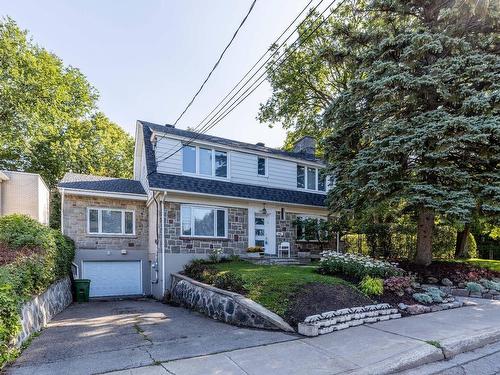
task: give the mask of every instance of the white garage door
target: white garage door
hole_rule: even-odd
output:
[[[83,266],[83,278],[91,280],[90,287],[90,297],[134,295],[143,294],[142,287],[141,261],[84,261]]]

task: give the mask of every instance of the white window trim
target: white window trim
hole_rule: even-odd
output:
[[[135,210],[120,209],[107,207],[87,207],[87,215],[86,219],[87,223],[87,234],[91,235],[108,236],[136,236],[136,229]],[[121,221],[122,233],[106,233],[102,232],[102,210],[121,211]],[[90,210],[98,210],[98,232],[90,232]],[[126,211],[132,213],[133,227],[133,233],[125,233],[125,215]]]
[[[214,148],[195,145],[183,145],[182,152],[184,147],[195,147],[195,172],[188,172],[184,171],[183,166],[183,152],[181,156],[182,165],[181,167],[183,175],[192,176],[203,178],[221,180],[230,180],[230,152],[227,150],[219,148]],[[211,170],[211,175],[201,174],[199,166],[200,162],[200,148],[202,149],[211,150],[212,154]],[[227,163],[227,177],[216,176],[215,173],[215,152],[222,152],[226,153]]]
[[[257,161],[256,165],[257,169],[257,176],[263,178],[267,178],[268,176],[269,167],[268,169],[269,163],[269,158],[261,156],[257,156]],[[258,173],[259,172],[258,167],[259,159],[264,159],[265,165],[265,173],[266,174],[262,175]]]
[[[317,192],[322,193],[326,193],[327,189],[327,179],[325,175],[325,190],[319,190],[319,172],[320,168],[304,164],[299,164],[298,162],[297,167],[303,167],[304,169],[304,187],[302,188],[297,186],[296,189],[298,190],[305,191]],[[315,189],[310,189],[307,187],[308,183],[307,175],[308,173],[308,168],[312,168],[315,169]],[[297,181],[296,184],[297,185]]]
[[[186,238],[194,238],[227,239],[228,237],[228,209],[223,207],[205,205],[189,204],[181,204],[180,209],[180,219],[181,231],[180,236]],[[215,211],[218,210],[224,211],[225,219],[225,229],[224,227],[225,235],[223,236],[216,236],[217,226],[217,216],[218,215],[214,214],[214,236],[200,235],[194,235],[194,229],[195,219],[193,213],[193,208],[211,209]],[[190,223],[191,227],[191,235],[186,235],[182,233],[182,227],[183,219],[182,208],[185,207],[189,207],[191,211],[191,219]]]

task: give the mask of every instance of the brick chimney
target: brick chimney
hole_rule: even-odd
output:
[[[316,150],[316,141],[313,137],[309,136],[304,136],[295,143],[293,150],[294,152],[307,154],[312,155],[314,155]]]

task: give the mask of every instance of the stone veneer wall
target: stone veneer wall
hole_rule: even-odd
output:
[[[285,219],[280,218],[280,212],[277,212],[276,219],[276,231],[283,233],[282,237],[277,235],[276,242],[278,244],[282,242],[290,242],[292,254],[295,254],[299,251],[309,251],[312,253],[318,253],[322,250],[317,241],[297,241],[297,230],[294,224],[293,224],[297,217],[302,215],[297,213],[285,212]],[[336,241],[334,240],[329,243],[322,244],[325,250],[329,249],[331,250],[336,248]]]
[[[245,253],[248,246],[248,214],[247,209],[228,207],[228,239],[193,238],[181,236],[180,209],[180,203],[166,202],[165,205],[166,214],[165,233],[165,246],[166,252],[173,253],[192,253],[203,254],[208,253],[213,249],[221,248],[225,254],[240,254]]]
[[[20,346],[32,334],[39,331],[57,314],[65,309],[72,302],[71,283],[69,276],[54,283],[43,293],[35,297],[30,301],[24,304],[21,309],[21,322],[22,330],[14,342],[15,346]]]
[[[146,250],[148,247],[148,213],[145,201],[139,201],[123,199],[100,197],[71,195],[66,193],[64,197],[63,226],[64,234],[69,236],[74,240],[77,249],[136,249]],[[97,207],[135,210],[135,227],[136,231],[135,235],[96,235],[87,233],[87,207]]]
[[[210,317],[233,325],[273,330],[281,330],[289,332],[294,332],[293,328],[280,317],[257,303],[239,294],[220,289],[194,280],[183,275],[172,273],[171,293],[172,301],[181,305],[200,312]]]

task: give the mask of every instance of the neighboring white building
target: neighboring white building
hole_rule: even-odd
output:
[[[25,214],[45,225],[49,225],[49,203],[50,193],[48,187],[39,174],[13,171],[0,171],[0,216],[2,216],[16,213],[21,214]]]

